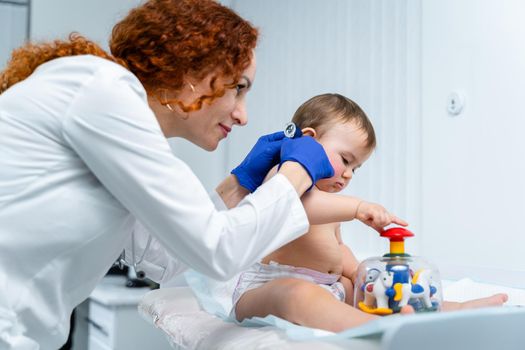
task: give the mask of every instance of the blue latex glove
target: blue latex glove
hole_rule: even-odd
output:
[[[302,136],[302,137],[290,139],[283,139],[280,156],[280,164],[282,164],[286,161],[294,161],[300,163],[310,176],[312,180],[312,186],[308,189],[311,189],[318,179],[333,177],[334,171],[323,148],[313,137],[307,136]]]
[[[284,131],[278,132],[260,137],[257,142],[240,165],[235,168],[231,171],[237,178],[241,186],[253,192],[261,185],[266,175],[272,167],[278,164],[282,143],[285,138]]]

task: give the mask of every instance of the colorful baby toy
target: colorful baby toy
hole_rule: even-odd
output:
[[[384,231],[381,236],[390,239],[390,252],[380,257],[366,259],[358,267],[354,297],[354,305],[365,312],[378,315],[386,315],[398,312],[404,305],[411,305],[416,312],[438,311],[442,304],[442,290],[438,271],[431,265],[422,259],[405,253],[404,248],[404,238],[413,237],[413,233],[404,228],[396,227]]]

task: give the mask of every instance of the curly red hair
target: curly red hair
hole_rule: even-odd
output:
[[[5,70],[0,73],[0,94],[13,85],[27,78],[39,66],[44,63],[59,57],[90,54],[111,60],[116,61],[113,57],[103,50],[100,46],[76,33],[72,33],[69,37],[69,41],[57,40],[51,42],[38,44],[28,43],[21,47],[14,50]]]
[[[124,66],[137,76],[146,89],[151,93],[164,89],[172,91],[180,90],[184,85],[187,76],[200,80],[211,74],[216,74],[211,81],[212,94],[202,96],[186,107],[179,101],[164,101],[163,103],[177,102],[185,112],[200,109],[203,102],[210,102],[224,94],[226,88],[232,87],[240,78],[242,73],[250,64],[257,41],[258,33],[257,29],[230,9],[212,0],[149,0],[140,6],[132,9],[126,17],[113,28],[110,44],[111,56],[96,44],[77,34],[72,34],[67,41],[55,41],[51,43],[28,44],[14,51],[8,66],[0,75],[0,93],[30,75],[39,65],[55,58],[74,55],[91,54],[111,60]],[[216,82],[220,78],[232,79],[227,85],[217,86]]]

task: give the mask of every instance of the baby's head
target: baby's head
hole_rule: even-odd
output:
[[[324,94],[313,97],[301,105],[294,114],[292,121],[302,130],[304,135],[313,136],[324,148],[334,169],[334,177],[320,180],[315,184],[318,189],[328,192],[339,192],[347,186],[354,172],[358,168],[368,159],[376,145],[375,133],[372,124],[361,108],[354,102],[348,98],[338,94]]]

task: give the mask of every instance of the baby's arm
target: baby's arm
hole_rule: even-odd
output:
[[[404,226],[408,226],[408,223],[392,214],[379,204],[371,203],[355,197],[320,191],[314,186],[311,190],[303,195],[301,199],[309,220],[310,225],[317,225],[338,222],[350,221],[356,218],[379,232],[382,232],[383,228],[391,224],[396,224]],[[268,172],[264,181],[266,181],[276,174],[277,170],[277,165]]]
[[[392,224],[407,226],[408,223],[392,214],[391,214],[381,205],[365,201],[355,197],[325,192],[318,190],[314,187],[312,190],[303,195],[301,199],[311,225],[325,224],[327,223],[348,221],[357,219],[381,232],[385,226]]]

